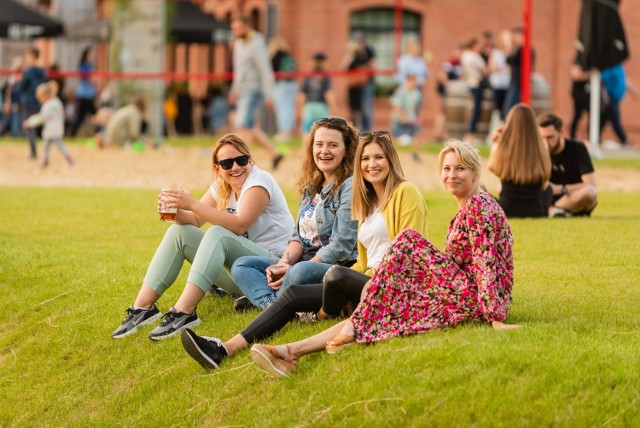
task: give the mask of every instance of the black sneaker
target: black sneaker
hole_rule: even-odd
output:
[[[234,309],[239,312],[243,312],[251,309],[255,309],[256,308],[253,304],[246,296],[244,296],[237,298],[234,302]]]
[[[164,316],[163,321],[149,334],[149,338],[156,341],[172,337],[176,335],[185,328],[190,327],[194,327],[200,324],[201,322],[197,315],[195,309],[190,315],[176,311],[173,307]]]
[[[181,341],[184,348],[188,354],[204,368],[210,370],[218,368],[223,359],[227,357],[227,352],[221,340],[217,338],[196,335],[193,331],[187,328],[182,331],[181,336]]]
[[[162,317],[162,314],[154,303],[149,309],[135,309],[131,307],[127,309],[127,315],[121,325],[116,329],[112,335],[112,338],[117,339],[125,337],[136,332],[139,327],[150,323]]]

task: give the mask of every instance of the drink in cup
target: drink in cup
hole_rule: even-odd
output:
[[[160,210],[160,219],[163,221],[170,222],[175,221],[177,212],[177,207],[169,207],[166,205],[168,201],[168,197],[164,197],[164,191],[169,189],[162,189],[161,197]]]

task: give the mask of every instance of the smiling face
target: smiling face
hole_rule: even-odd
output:
[[[380,145],[372,141],[363,148],[360,160],[360,168],[364,179],[372,184],[377,194],[379,189],[383,189],[390,170],[389,161]]]
[[[342,163],[345,156],[346,148],[342,134],[339,130],[320,127],[315,131],[312,149],[312,153],[314,161],[319,170],[323,173],[327,182],[335,176],[337,170],[342,167]]]
[[[453,195],[459,201],[466,201],[472,194],[476,193],[478,189],[477,178],[477,173],[467,166],[463,165],[456,152],[450,152],[445,155],[442,162],[441,179],[447,191]]]
[[[234,191],[239,191],[246,180],[251,168],[251,161],[243,167],[239,166],[236,161],[229,170],[225,170],[218,164],[222,160],[236,158],[245,155],[237,149],[231,144],[223,144],[218,150],[216,157],[216,162],[218,162],[215,166],[218,175],[234,189]]]

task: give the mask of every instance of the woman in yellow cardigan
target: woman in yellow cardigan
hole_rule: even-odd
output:
[[[285,289],[281,295],[241,332],[226,342],[214,337],[199,336],[189,329],[182,332],[182,343],[187,353],[206,369],[215,369],[226,358],[256,342],[269,336],[280,330],[300,312],[317,312],[320,318],[338,316],[345,307],[351,309],[359,303],[362,291],[395,236],[405,229],[413,229],[427,236],[427,208],[424,198],[416,186],[406,181],[398,155],[387,131],[361,133],[359,145],[356,152],[352,196],[352,216],[359,221],[357,262],[350,268],[336,265],[328,271],[322,284],[291,285]]]

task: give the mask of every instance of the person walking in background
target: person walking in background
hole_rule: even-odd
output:
[[[322,52],[318,52],[313,55],[312,62],[312,70],[313,74],[304,78],[300,88],[299,97],[302,108],[302,129],[305,134],[309,133],[313,125],[317,120],[331,116],[331,112],[335,110],[335,102],[331,79],[329,76],[323,74],[325,70],[326,55]]]
[[[373,125],[373,101],[375,89],[375,74],[370,74],[367,79],[362,89],[362,126],[358,128],[362,131],[367,131],[371,129]],[[359,68],[374,72],[375,64],[374,65],[376,53],[372,46],[367,43],[364,31],[356,31],[354,38],[359,47],[357,51],[358,55],[357,63]]]
[[[422,95],[421,91],[417,88],[417,79],[411,74],[406,76],[402,85],[396,89],[391,97],[392,111],[392,134],[397,137],[398,144],[402,146],[413,145],[413,151],[412,156],[414,161],[420,162],[420,158],[419,154],[420,146],[419,142],[414,137],[420,128],[418,118],[419,109],[421,105]]]
[[[611,123],[613,129],[619,140],[620,145],[625,146],[628,144],[627,135],[622,124],[620,110],[621,103],[628,90],[634,98],[638,99],[638,91],[627,79],[626,73],[622,63],[616,65],[603,70],[601,73],[602,81],[609,99],[609,103],[606,116],[606,120]],[[617,149],[621,146],[614,144],[603,144],[603,148],[608,149]],[[601,123],[601,131],[604,124],[606,123]]]
[[[78,70],[81,74],[76,90],[76,98],[77,108],[75,121],[70,132],[70,136],[76,136],[77,132],[84,122],[85,118],[93,116],[96,112],[95,100],[97,92],[96,85],[92,79],[91,73],[96,70],[92,61],[92,48],[86,47],[82,52],[79,62]]]
[[[366,71],[366,67],[360,64],[360,56],[359,51],[361,47],[356,41],[350,40],[347,44],[347,51],[342,63],[342,68],[355,73],[347,75],[347,96],[351,121],[357,128],[361,129],[363,122],[363,89],[368,80],[368,76],[362,72]]]
[[[2,109],[5,117],[0,131],[0,135],[5,135],[6,131],[10,131],[13,138],[19,137],[22,133],[22,110],[20,88],[20,84],[23,61],[23,57],[15,57],[12,63],[10,75],[3,90],[3,100]]]
[[[189,329],[184,330],[181,337],[183,345],[188,354],[206,369],[215,369],[227,358],[246,348],[251,344],[274,334],[296,317],[298,312],[315,313],[318,320],[337,317],[344,313],[350,314],[360,301],[363,289],[378,267],[379,263],[396,235],[409,228],[427,236],[427,207],[423,196],[415,185],[405,180],[399,156],[387,131],[361,133],[356,153],[352,193],[352,217],[358,220],[358,244],[357,261],[349,268],[345,266],[334,266],[324,275],[322,283],[310,284],[291,284],[280,294],[273,304],[269,306],[241,332],[225,342],[213,337],[199,336]],[[335,122],[343,119],[331,118]]]
[[[395,238],[381,260],[379,266],[364,292],[360,303],[350,318],[327,329],[316,335],[297,342],[275,346],[256,344],[251,348],[251,356],[255,364],[270,375],[277,377],[287,376],[295,370],[302,356],[325,350],[332,355],[352,345],[378,343],[392,338],[436,331],[474,321],[486,324],[498,331],[516,329],[518,325],[503,323],[508,316],[513,285],[513,237],[505,214],[492,196],[482,190],[480,186],[481,163],[479,153],[468,143],[450,141],[440,153],[439,160],[441,179],[446,189],[456,200],[459,210],[450,223],[444,251],[439,250],[416,230],[405,229]]]
[[[58,85],[56,81],[51,81],[39,85],[36,90],[36,96],[39,102],[42,106],[40,112],[29,117],[25,120],[23,124],[25,128],[33,128],[43,125],[42,137],[43,141],[44,157],[41,165],[44,169],[49,165],[50,145],[55,144],[58,149],[64,156],[70,166],[74,166],[74,161],[70,155],[63,142],[64,132],[64,108],[61,100],[57,97],[58,89]]]
[[[497,129],[493,136],[493,143],[487,166],[501,181],[499,202],[508,218],[537,217],[547,217],[547,200],[545,193],[551,173],[551,161],[548,148],[542,140],[533,110],[525,104],[518,104],[511,109],[508,115],[504,126]]]
[[[39,112],[40,108],[40,104],[37,99],[36,94],[36,88],[47,80],[44,68],[38,66],[38,62],[40,53],[37,48],[33,47],[27,50],[25,57],[25,65],[19,85],[20,100],[22,105],[22,117],[25,118],[33,115]],[[30,155],[31,159],[37,159],[37,151],[36,147],[37,133],[37,128],[26,128],[26,134],[30,148]]]
[[[473,37],[466,45],[460,57],[462,72],[462,77],[471,93],[473,103],[471,115],[464,140],[470,142],[474,142],[476,138],[477,125],[480,117],[483,94],[481,83],[487,71],[487,65],[480,54],[480,44],[477,38]]]
[[[524,30],[520,27],[516,27],[511,30],[512,51],[507,57],[507,63],[510,67],[511,71],[511,77],[509,86],[503,108],[503,117],[506,117],[510,109],[521,101],[521,81],[522,59],[522,46],[524,42]],[[531,73],[535,68],[535,51],[532,46],[531,51]]]
[[[572,83],[571,94],[573,102],[573,117],[570,128],[570,137],[575,140],[578,126],[583,113],[589,113],[590,109],[590,94],[591,88],[590,81],[591,71],[583,70],[576,58],[570,69],[570,75]],[[606,113],[608,101],[600,97],[601,114],[600,121],[601,127],[606,120]]]
[[[547,113],[538,117],[537,121],[541,135],[548,147],[551,156],[552,172],[547,193],[552,195],[549,205],[549,217],[590,216],[597,204],[597,195],[594,168],[586,146],[581,142],[565,138],[561,135],[563,122],[561,118],[552,113]]]
[[[496,46],[491,50],[488,62],[489,76],[489,81],[493,94],[493,99],[494,103],[493,112],[497,114],[500,120],[504,121],[505,116],[503,107],[511,78],[511,73],[509,65],[507,63],[507,53],[511,52],[511,33],[505,30],[501,32]],[[495,129],[491,128],[490,133]]]
[[[283,158],[271,143],[264,131],[260,127],[257,118],[260,107],[264,104],[273,109],[273,97],[274,77],[264,37],[252,28],[249,18],[241,16],[233,19],[231,27],[235,37],[233,44],[233,79],[229,98],[231,104],[236,104],[235,123],[238,135],[247,143],[256,142],[269,153],[272,159],[272,166],[275,170]]]
[[[295,105],[296,101],[297,85],[295,77],[291,76],[276,76],[274,92],[274,97],[277,131],[276,140],[282,142],[288,141],[292,138],[296,120],[296,116]],[[297,71],[297,65],[295,60],[291,54],[286,41],[281,37],[274,37],[269,40],[269,51],[271,56],[272,68],[275,73],[291,73]]]

